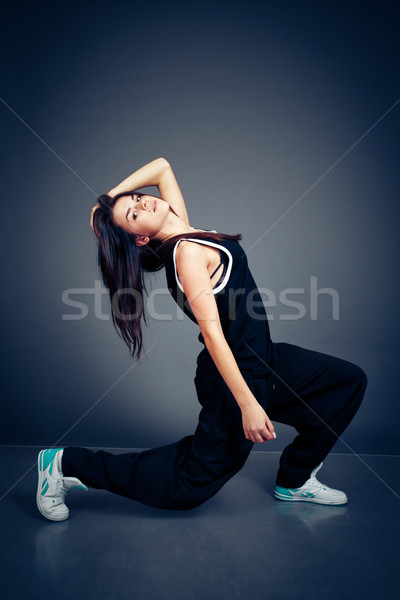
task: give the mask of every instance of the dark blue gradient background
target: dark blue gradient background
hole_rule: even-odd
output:
[[[96,199],[142,165],[162,155],[171,163],[187,203],[191,226],[241,234],[251,268],[258,285],[276,295],[276,305],[268,307],[272,338],[341,357],[359,364],[370,377],[365,400],[355,419],[334,449],[338,452],[398,453],[399,392],[398,291],[399,151],[400,103],[366,133],[400,97],[399,66],[399,15],[393,2],[282,2],[216,4],[109,2],[24,3],[3,10],[1,30],[2,230],[2,398],[1,443],[52,445],[62,437],[62,444],[145,448],[169,443],[194,431],[199,410],[193,382],[196,357],[202,346],[197,342],[198,328],[180,313],[169,295],[156,296],[155,306],[167,319],[150,318],[144,337],[148,355],[135,366],[111,322],[108,296],[102,295],[101,316],[95,314],[94,296],[84,292],[99,280],[95,238],[89,226],[90,211]],[[331,297],[320,293],[317,319],[310,316],[310,277],[317,277],[318,288],[334,288],[340,299],[339,319],[333,319]],[[255,450],[281,450],[294,434],[292,429],[276,424],[277,441],[255,446]],[[64,290],[82,288],[73,298],[88,305],[86,318],[63,319],[63,314],[79,315],[81,311],[63,303]],[[279,301],[281,291],[296,287],[289,299],[304,303],[305,315],[296,319],[297,310]],[[163,272],[150,277],[150,290],[166,286]]]

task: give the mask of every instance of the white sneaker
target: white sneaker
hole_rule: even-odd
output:
[[[322,466],[322,461],[312,472],[309,479],[299,488],[286,488],[276,485],[274,489],[274,496],[281,500],[292,502],[310,502],[328,505],[339,505],[346,504],[348,500],[346,495],[344,492],[330,488],[324,484],[320,483],[316,478],[316,474]]]
[[[77,487],[88,492],[88,488],[78,479],[74,477],[64,477],[62,473],[61,464],[63,449],[58,448],[56,449],[46,449],[41,451],[38,456],[38,483],[36,500],[38,508],[42,515],[48,519],[55,521],[61,521],[67,519],[69,515],[69,510],[65,504],[64,499],[67,492],[71,487]]]

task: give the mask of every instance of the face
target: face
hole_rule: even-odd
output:
[[[157,197],[146,194],[136,194],[131,195],[121,196],[117,201],[113,210],[114,222],[127,232],[140,236],[136,241],[137,245],[142,245],[158,235],[165,223],[169,212],[169,207],[168,203]]]

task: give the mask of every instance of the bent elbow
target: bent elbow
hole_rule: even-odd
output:
[[[168,161],[168,160],[163,157],[161,157],[157,160],[159,160],[161,164],[165,167],[170,167],[170,165]]]

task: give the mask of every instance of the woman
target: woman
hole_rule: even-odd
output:
[[[213,496],[244,464],[254,444],[273,440],[276,436],[271,420],[292,425],[299,434],[282,452],[273,495],[278,499],[290,502],[303,501],[331,505],[347,503],[346,494],[320,483],[315,477],[323,461],[360,406],[367,383],[367,376],[360,367],[348,361],[286,343],[272,343],[267,318],[257,287],[249,270],[245,254],[239,243],[241,235],[229,235],[191,227],[182,195],[170,165],[162,157],[145,165],[103,196],[92,210],[90,223],[98,242],[98,260],[103,280],[110,293],[113,322],[119,334],[129,347],[131,356],[141,356],[142,344],[141,321],[146,322],[144,302],[146,272],[155,271],[165,267],[169,290],[180,307],[200,328],[199,341],[205,345],[198,356],[195,383],[198,399],[202,407],[195,433],[169,445],[140,452],[115,455],[108,452],[69,447],[43,450],[39,453],[37,503],[40,512],[48,519],[58,521],[68,518],[69,512],[64,502],[66,492],[72,487],[105,489],[154,507],[170,509],[192,509]],[[146,186],[158,186],[160,198],[135,191]]]

